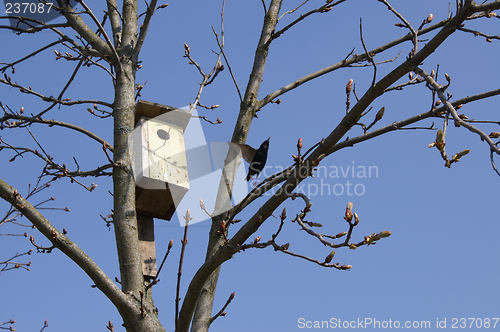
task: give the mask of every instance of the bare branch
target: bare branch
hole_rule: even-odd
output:
[[[399,56],[401,52],[400,52],[393,58],[377,62],[375,62],[374,61],[375,65],[388,63],[394,62]],[[352,64],[347,67],[363,67],[372,66],[372,63],[367,63],[369,64]]]
[[[21,257],[25,255],[31,255],[33,248],[28,251],[21,254],[17,253],[12,257],[4,261],[0,261],[0,265],[6,265],[0,269],[0,273],[9,270],[22,268],[28,271],[30,271],[29,266],[30,266],[32,262],[31,261],[27,263],[21,263],[14,261],[17,258]],[[27,234],[26,233],[21,236],[27,236]],[[1,235],[7,235],[5,234],[0,234]]]
[[[500,173],[496,166],[495,162],[494,161],[494,156],[493,151],[494,150],[490,151],[490,158],[492,166],[495,172],[500,176]]]
[[[401,121],[395,122],[389,125],[357,137],[349,138],[344,141],[337,144],[324,154],[329,155],[337,151],[346,147],[351,147],[357,144],[381,135],[391,131],[407,129],[406,127],[410,125],[425,119],[435,117],[439,117],[445,111],[445,107],[443,105],[442,107],[433,109],[433,110],[423,113],[417,115]],[[479,100],[491,97],[491,96],[500,95],[500,89],[496,89],[491,91],[472,96],[468,96],[451,103],[455,107]],[[434,129],[432,126],[430,127],[413,128],[416,129]],[[471,120],[463,120],[467,122]]]
[[[316,13],[324,13],[329,11],[334,7],[347,0],[339,0],[337,1],[332,3],[332,1],[328,2],[320,7],[312,10],[302,15],[282,29],[276,32],[273,32],[271,38],[267,41],[268,45],[273,40],[279,37],[284,33],[295,25],[303,20],[309,16]]]
[[[350,66],[365,60],[368,58],[367,53],[359,55],[354,55],[348,59],[344,59],[337,63],[307,75],[269,94],[259,102],[259,106],[263,107],[269,103],[270,101],[287,92],[294,89],[303,84],[316,78],[338,69]],[[413,38],[412,33],[379,47],[368,52],[370,54],[375,55]],[[445,20],[420,31],[420,35],[427,33],[444,26],[449,20]]]
[[[139,54],[145,39],[149,26],[152,17],[156,9],[155,9],[157,2],[157,0],[152,0],[148,7],[147,6],[146,15],[142,24],[140,28],[139,36],[138,37],[136,46],[134,50],[134,51],[136,58]]]
[[[404,83],[393,86],[386,89],[385,92],[388,92],[394,90],[403,90],[404,87],[419,84],[425,82],[425,80],[419,76],[417,75],[411,75],[414,73],[410,72],[410,80]]]
[[[417,33],[410,23],[399,13],[385,0],[378,0],[378,1],[383,3],[387,6],[389,10],[395,14],[404,24],[411,32],[413,36],[413,41],[414,47],[412,53],[413,54],[415,54],[418,50],[418,37]]]
[[[15,19],[31,27],[26,29],[13,26],[0,26],[0,29],[6,29],[16,31],[18,35],[25,33],[33,33],[48,29],[53,31],[57,29],[54,28],[65,28],[70,26],[69,24],[65,23],[47,24],[44,22],[31,18],[19,16],[0,16],[0,19]],[[31,25],[30,22],[37,24],[35,25]]]
[[[14,65],[18,64],[36,55],[49,48],[62,42],[64,41],[62,40],[58,40],[56,41],[51,43],[33,52],[18,60],[11,63],[0,63],[6,65],[6,66],[0,68],[0,72],[4,73],[8,68],[13,68],[14,70]]]
[[[278,21],[282,18],[287,14],[290,14],[294,12],[300,8],[302,6],[308,2],[310,0],[305,0],[304,2],[292,10],[287,11],[281,15],[278,19]]]
[[[97,135],[90,131],[81,127],[71,124],[60,121],[52,120],[45,120],[38,117],[29,117],[5,112],[4,106],[0,102],[0,107],[3,108],[5,113],[3,117],[0,117],[0,124],[6,120],[11,119],[21,120],[15,126],[21,127],[33,123],[40,123],[45,124],[50,126],[54,126],[54,125],[68,128],[82,133],[96,141],[102,144],[106,144],[108,148],[112,151],[114,151],[114,147]]]
[[[128,308],[133,311],[133,305],[126,294],[121,291],[114,283],[87,254],[67,237],[53,226],[40,212],[27,201],[12,187],[0,179],[0,197],[11,204],[33,223],[33,224],[43,235],[72,260],[92,279],[95,284],[111,301],[116,306],[124,309]]]
[[[231,76],[237,90],[240,100],[240,102],[243,101],[242,95],[238,85],[226,56],[224,50],[224,16],[225,0],[223,2],[223,4],[221,14],[221,38],[219,41],[219,37],[214,28],[212,26],[212,29],[216,37],[217,42],[220,50],[228,67]]]
[[[193,118],[198,118],[202,119],[207,122],[214,125],[217,124],[221,124],[223,121],[218,117],[216,121],[215,122],[208,119],[204,116],[193,116]]]
[[[500,36],[498,35],[488,35],[478,31],[464,28],[463,27],[459,27],[458,30],[474,34],[474,36],[480,36],[484,37],[487,42],[492,42],[492,39],[495,39],[500,40]]]
[[[189,222],[194,218],[190,216],[190,212],[188,208],[184,217],[185,221],[184,235],[183,240],[181,240],[182,245],[179,263],[177,283],[176,291],[175,308],[175,330],[178,331],[179,312],[180,294],[180,284],[182,273],[182,268],[185,249],[188,242],[187,238],[187,234]]]
[[[42,155],[38,150],[34,150],[30,148],[20,147],[14,147],[8,144],[4,141],[1,142],[7,145],[7,147],[0,146],[1,149],[12,149],[18,153],[9,161],[14,161],[18,156],[22,156],[26,153],[30,153],[45,161],[46,165],[42,173],[41,177],[47,176],[51,176],[53,180],[65,177],[68,177],[72,183],[76,183],[83,187],[89,191],[93,191],[97,186],[94,182],[89,186],[86,185],[77,180],[76,177],[85,177],[90,176],[94,177],[103,176],[111,176],[112,172],[105,172],[105,170],[115,166],[112,164],[101,166],[96,169],[89,171],[84,171],[79,170],[72,172],[67,169],[65,164],[61,165],[55,163],[50,155]]]
[[[372,56],[368,51],[366,47],[366,45],[363,38],[362,27],[362,20],[360,17],[360,37],[361,41],[369,62],[371,63],[374,69],[373,79],[372,82],[371,86],[373,87],[375,85],[376,79],[377,68]]]
[[[84,8],[86,12],[92,19],[99,29],[99,30],[105,39],[106,42],[113,55],[114,59],[114,62],[116,66],[121,67],[121,62],[119,58],[118,54],[114,46],[102,25],[92,11],[86,4],[83,0],[78,0],[78,1]],[[93,43],[92,42],[86,39],[91,45]]]
[[[216,319],[221,316],[225,316],[227,314],[224,311],[234,298],[235,294],[235,292],[233,292],[229,297],[225,304],[221,309],[215,316],[211,318],[211,323]]]
[[[222,52],[219,53],[217,59],[216,63],[209,74],[205,74],[202,69],[200,65],[191,57],[190,51],[190,47],[184,42],[185,53],[184,57],[189,58],[189,64],[193,65],[196,67],[203,78],[202,83],[201,83],[196,97],[194,102],[191,107],[194,108],[198,105],[204,87],[212,83],[215,78],[220,72],[224,70],[224,66],[221,64],[220,59],[222,55]]]
[[[444,88],[435,81],[431,76],[423,70],[416,66],[413,67],[415,72],[425,78],[434,91],[436,91],[441,101],[445,106],[447,111],[450,112],[456,122],[457,122],[462,126],[466,128],[470,131],[476,133],[480,136],[482,140],[486,141],[490,147],[491,151],[495,152],[496,154],[500,154],[500,150],[496,144],[492,140],[489,135],[467,122],[460,118],[454,106],[448,100],[444,93]]]
[[[108,14],[110,18],[110,22],[112,30],[114,44],[116,48],[120,47],[121,43],[121,23],[123,20],[117,6],[116,0],[107,0]]]
[[[160,273],[173,245],[173,240],[174,239],[170,240],[167,250],[167,251],[161,263],[156,275],[152,281],[147,286],[145,290],[147,292],[149,288],[150,288],[156,284],[161,280],[159,279],[158,278]]]
[[[76,67],[71,76],[59,95],[57,99],[57,100],[61,100],[64,93],[69,87],[70,85],[73,81],[84,60],[84,58],[82,58],[78,63]],[[56,105],[57,105],[57,102],[55,102],[45,110],[44,111],[39,113],[36,117],[39,117],[47,112],[51,109]]]
[[[119,60],[115,48],[110,48],[108,42],[103,40],[91,29],[87,26],[83,20],[74,10],[69,3],[62,3],[62,12],[71,27],[83,38],[91,45],[93,49],[97,50],[101,56],[108,60],[114,59],[114,61]],[[99,22],[93,15],[92,19],[97,22],[97,26],[101,26]],[[76,47],[80,47],[75,42],[68,38],[72,43]],[[107,35],[104,35],[108,40]],[[117,66],[120,62],[118,61]]]
[[[80,104],[97,104],[105,106],[111,108],[113,108],[112,104],[105,102],[97,100],[78,100],[72,101],[68,98],[62,100],[55,98],[52,96],[46,96],[33,90],[29,87],[27,88],[16,83],[11,81],[10,76],[5,79],[0,78],[0,83],[2,83],[18,89],[23,93],[31,94],[40,98],[44,101],[48,102],[52,102],[63,105],[68,106]]]

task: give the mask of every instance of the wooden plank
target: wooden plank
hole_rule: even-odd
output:
[[[151,102],[143,100],[138,100],[136,106],[135,123],[137,123],[140,117],[144,116],[150,118],[154,118],[162,114],[175,109],[174,107],[169,106]]]
[[[149,278],[153,278],[157,275],[156,256],[154,233],[154,221],[152,217],[145,216],[137,214],[137,218],[139,238],[141,251],[141,256],[143,267],[143,275]]]

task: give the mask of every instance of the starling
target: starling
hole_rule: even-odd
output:
[[[245,144],[230,143],[231,148],[238,148],[241,152],[243,158],[250,164],[248,174],[245,181],[249,181],[254,174],[258,176],[265,166],[267,159],[269,144],[270,137],[260,145],[259,149],[256,150],[250,146]]]

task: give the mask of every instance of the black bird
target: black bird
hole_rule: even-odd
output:
[[[267,157],[270,137],[265,141],[263,142],[257,150],[246,144],[229,143],[232,148],[238,148],[241,152],[243,158],[250,164],[248,174],[245,181],[249,181],[253,175],[259,175],[264,168],[267,160]]]
[[[246,182],[250,180],[252,176],[256,174],[258,178],[258,176],[264,168],[267,160],[267,157],[269,145],[270,136],[267,140],[262,143],[258,150],[256,150],[254,156],[250,162],[248,174],[246,178]]]

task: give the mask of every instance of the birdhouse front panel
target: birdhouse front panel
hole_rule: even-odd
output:
[[[183,133],[182,128],[176,125],[159,121],[155,119],[151,119],[145,122],[144,127],[146,142],[148,149],[148,170],[147,174],[148,178],[187,188],[189,188],[189,183]]]

